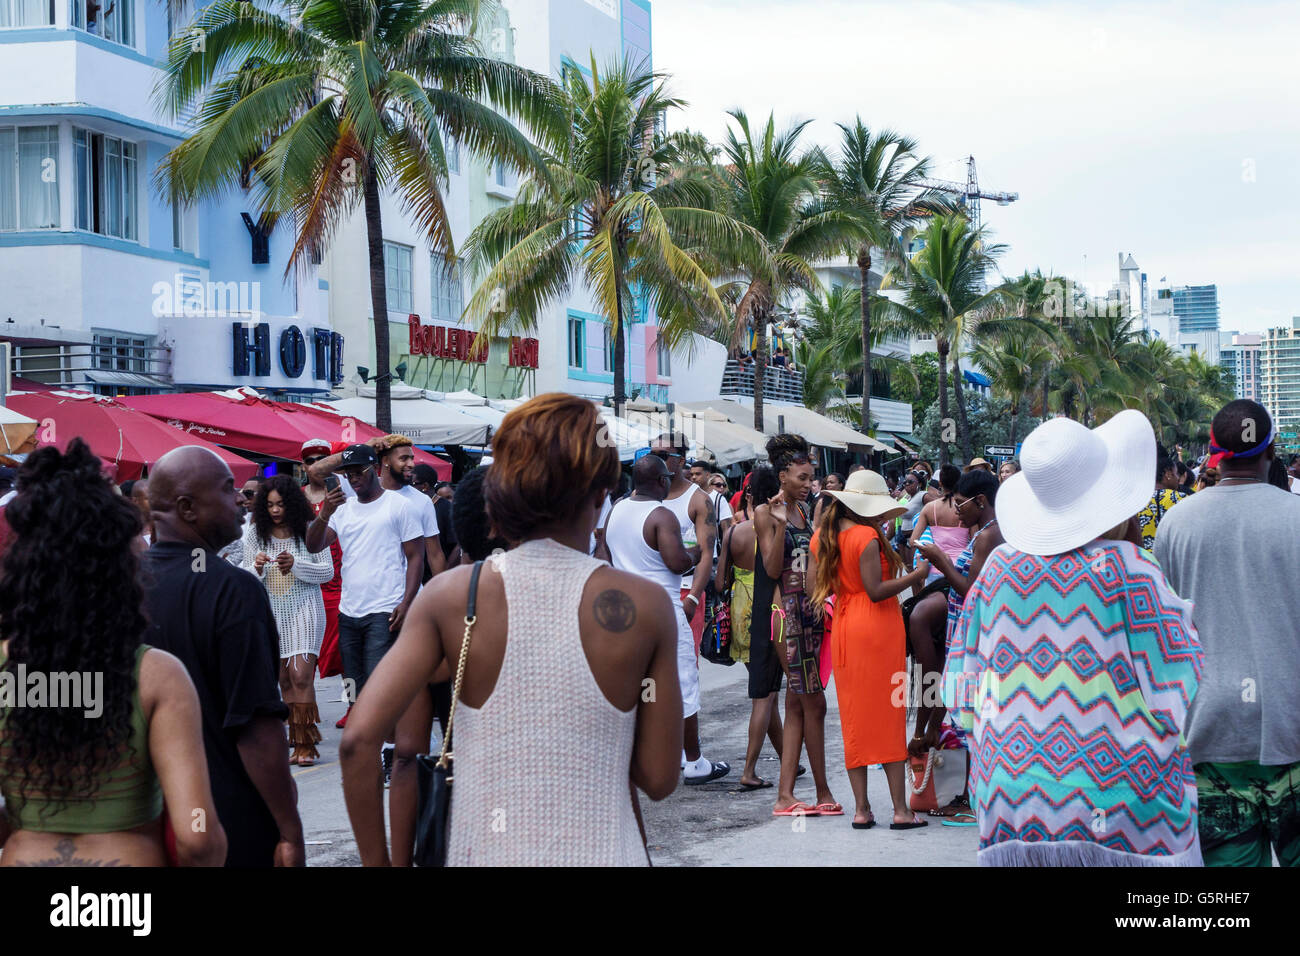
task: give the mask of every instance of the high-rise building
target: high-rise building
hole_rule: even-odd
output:
[[[1174,288],[1172,294],[1174,314],[1179,318],[1179,333],[1194,333],[1212,331],[1217,333],[1219,329],[1219,308],[1216,284],[1200,286],[1182,286]]]
[[[1234,331],[1220,333],[1219,365],[1233,377],[1235,385],[1235,397],[1259,401],[1261,392],[1260,376],[1262,335],[1250,333],[1241,334]]]
[[[1276,423],[1294,426],[1300,423],[1300,316],[1293,317],[1290,327],[1269,328],[1263,335],[1260,366],[1262,395],[1259,400],[1269,411]]]

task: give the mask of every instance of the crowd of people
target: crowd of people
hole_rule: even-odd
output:
[[[316,679],[341,675],[348,708],[339,749],[343,791],[362,863],[411,865],[421,807],[415,761],[454,733],[456,762],[447,864],[645,865],[650,861],[639,801],[730,777],[740,792],[770,791],[774,817],[848,817],[854,831],[874,828],[868,769],[881,766],[890,799],[889,829],[918,831],[934,822],[978,829],[978,862],[1002,865],[1300,865],[1300,648],[1292,625],[1300,560],[1300,460],[1281,461],[1268,411],[1247,399],[1230,402],[1213,418],[1209,457],[1191,466],[1160,446],[1144,414],[1125,410],[1094,429],[1060,417],[1027,435],[1018,460],[818,474],[815,452],[800,435],[778,434],[735,486],[676,433],[660,435],[624,469],[592,402],[559,392],[531,399],[504,417],[487,463],[447,485],[399,434],[359,444],[305,442],[300,469],[236,483],[225,463],[205,449],[184,446],[160,458],[146,478],[115,488],[81,440],[30,454],[0,508],[0,865],[303,865],[306,849],[291,769],[320,761]],[[743,763],[736,777],[701,701],[700,660],[743,662],[750,711]],[[102,714],[67,706],[15,707],[2,690],[20,673],[102,673]],[[941,751],[960,756],[963,786],[944,804],[917,810],[918,774]],[[853,797],[849,809],[833,793],[827,754],[842,752]],[[775,781],[757,773],[765,743],[781,761]],[[828,694],[836,695],[839,739],[828,741]]]

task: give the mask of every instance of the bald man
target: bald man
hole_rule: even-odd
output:
[[[652,453],[637,460],[633,467],[633,494],[614,504],[606,521],[598,558],[608,555],[615,568],[635,573],[663,585],[672,601],[678,630],[677,664],[684,710],[684,751],[682,760],[686,785],[698,785],[718,778],[730,772],[728,763],[711,761],[701,755],[698,714],[700,707],[699,679],[694,638],[682,606],[681,576],[700,562],[700,545],[685,546],[679,517],[664,502],[674,482],[674,476],[664,459]]]
[[[227,867],[302,866],[306,860],[296,790],[289,771],[285,708],[278,687],[279,648],[276,624],[262,583],[254,576],[222,560],[217,552],[241,533],[244,512],[230,470],[218,456],[206,449],[188,445],[169,452],[154,465],[148,488],[154,531],[153,546],[143,555],[147,615],[151,623],[145,642],[174,654],[186,665],[200,698],[205,750],[216,810],[228,837]],[[194,820],[176,818],[173,826],[196,825]]]

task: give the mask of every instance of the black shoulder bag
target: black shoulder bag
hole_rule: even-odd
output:
[[[451,792],[453,781],[453,755],[450,746],[455,711],[460,694],[476,613],[477,586],[484,561],[480,560],[473,566],[464,621],[465,627],[441,751],[436,761],[431,754],[418,755],[416,763],[418,794],[418,806],[413,863],[421,867],[445,867],[449,836]]]

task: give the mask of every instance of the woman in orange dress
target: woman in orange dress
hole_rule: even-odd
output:
[[[883,763],[894,808],[890,829],[901,830],[927,826],[907,805],[905,788],[906,740],[905,707],[900,695],[905,685],[906,666],[905,631],[897,596],[924,582],[929,566],[923,561],[909,574],[878,525],[902,513],[905,508],[889,495],[886,481],[877,473],[865,470],[850,475],[843,490],[825,492],[831,497],[811,546],[815,577],[812,604],[821,609],[828,594],[836,594],[831,636],[834,677],[848,771],[856,805],[852,824],[855,829],[868,829],[875,824],[867,793],[867,767]]]

